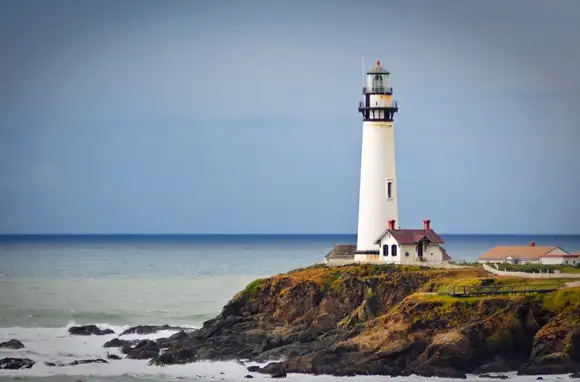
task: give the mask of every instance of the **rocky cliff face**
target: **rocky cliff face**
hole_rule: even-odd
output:
[[[262,362],[279,360],[253,370],[279,375],[291,372],[342,375],[371,374],[465,377],[465,373],[478,373],[518,370],[522,374],[580,372],[580,288],[561,289],[548,295],[516,296],[477,298],[454,298],[433,293],[449,283],[509,282],[491,279],[480,269],[450,270],[425,270],[409,267],[359,265],[339,267],[316,266],[253,282],[229,302],[218,317],[206,322],[203,328],[166,345],[167,350],[152,360],[152,364],[182,363],[205,359],[218,360],[236,359]]]

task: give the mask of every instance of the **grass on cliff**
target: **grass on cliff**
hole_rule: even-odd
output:
[[[450,293],[453,287],[460,287],[464,286],[468,287],[487,286],[496,286],[501,287],[505,286],[522,287],[526,287],[530,290],[537,290],[544,289],[547,287],[561,287],[571,280],[563,279],[551,279],[547,280],[543,279],[526,279],[514,277],[506,277],[487,275],[483,277],[466,277],[462,278],[454,277],[447,277],[436,280],[435,287],[431,287],[429,291],[444,294]]]
[[[569,288],[565,288],[546,294],[536,297],[541,303],[544,308],[555,313],[559,313],[566,310],[580,310],[580,287],[571,287]]]
[[[316,285],[324,292],[340,293],[346,285],[344,281],[351,278],[368,279],[389,279],[393,274],[418,273],[428,277],[429,281],[419,288],[418,292],[428,292],[442,295],[449,293],[453,286],[486,286],[484,285],[526,287],[531,290],[543,288],[547,285],[555,287],[562,287],[571,280],[564,279],[526,279],[514,277],[503,277],[491,275],[481,268],[435,269],[416,266],[406,266],[365,264],[336,266],[327,266],[323,264],[318,264],[313,266],[297,269],[275,276],[254,280],[241,293],[250,298],[257,295],[263,289],[268,287],[272,290],[278,290],[281,296],[290,291],[294,285],[309,283]],[[561,292],[565,294],[549,294],[553,299],[546,302],[547,306],[552,306],[556,309],[565,302],[569,303],[577,293],[567,292]],[[472,297],[479,300],[485,297]]]

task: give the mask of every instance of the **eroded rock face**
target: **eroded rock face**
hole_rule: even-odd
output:
[[[0,369],[27,369],[32,368],[32,367],[35,363],[35,362],[27,358],[2,358],[4,359],[0,359]]]
[[[20,349],[25,347],[23,343],[18,340],[14,339],[10,339],[9,341],[3,342],[0,343],[0,348],[3,349]]]
[[[114,334],[114,331],[110,329],[101,329],[94,325],[85,325],[81,326],[74,326],[68,329],[69,334],[74,335],[82,335],[86,336],[91,335],[101,335]]]
[[[548,374],[560,374],[580,372],[580,310],[574,309],[566,310],[557,315],[538,331],[534,339],[529,362],[523,365],[518,374],[523,375]]]
[[[569,307],[545,309],[538,297],[502,296],[479,299],[462,299],[417,293],[436,290],[438,284],[455,277],[454,271],[408,270],[402,268],[359,265],[339,268],[314,267],[254,282],[232,299],[217,317],[204,323],[201,329],[193,331],[181,331],[167,338],[130,343],[119,339],[112,340],[110,346],[119,346],[127,358],[150,359],[149,364],[157,366],[188,363],[204,360],[242,360],[250,362],[271,362],[263,367],[249,366],[247,370],[282,378],[288,373],[329,374],[339,376],[366,375],[412,375],[464,378],[469,373],[494,373],[520,370],[521,374],[566,373],[576,371],[579,355],[578,313]],[[468,270],[477,281],[479,269]]]

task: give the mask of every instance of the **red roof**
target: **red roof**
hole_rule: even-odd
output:
[[[433,244],[443,244],[444,242],[433,230],[415,229],[398,229],[394,230],[386,230],[377,240],[377,244],[388,231],[400,244],[411,244],[418,243],[421,239],[426,238]]]
[[[580,257],[580,253],[571,254],[565,253],[567,254],[549,253],[541,257],[547,257],[566,258],[575,258]]]

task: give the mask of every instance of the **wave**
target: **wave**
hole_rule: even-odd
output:
[[[103,312],[99,311],[65,311],[57,309],[28,309],[24,310],[19,310],[16,314],[12,313],[11,316],[5,315],[0,316],[0,328],[6,328],[15,327],[16,320],[18,327],[44,327],[57,328],[66,326],[71,322],[81,325],[100,323],[105,323],[118,326],[127,325],[133,326],[140,325],[162,325],[167,324],[175,326],[190,326],[199,327],[206,321],[215,317],[215,312],[198,313],[180,312],[169,312],[165,310],[148,310],[140,312],[114,311]],[[18,320],[14,319],[19,316]]]
[[[77,379],[87,382],[113,381],[120,382],[190,380],[203,381],[246,381],[247,370],[245,366],[235,362],[201,362],[183,365],[174,365],[161,367],[148,365],[148,360],[111,360],[106,364],[84,364],[72,366],[56,367],[45,366],[44,362],[67,363],[81,359],[106,358],[107,352],[120,355],[119,349],[105,349],[102,345],[131,326],[105,323],[94,323],[100,327],[113,330],[115,334],[100,336],[70,336],[67,329],[80,323],[71,321],[65,326],[57,328],[49,327],[28,328],[24,327],[0,328],[0,342],[14,337],[22,342],[27,348],[15,350],[0,349],[0,358],[7,357],[29,358],[37,362],[31,369],[21,370],[0,370],[0,381],[17,381],[53,382],[68,381]],[[328,376],[290,375],[286,379],[292,381],[334,382],[344,378]],[[167,330],[147,335],[132,335],[122,336],[126,339],[153,339],[170,336],[176,330]],[[434,379],[414,376],[389,378],[390,381],[411,382],[430,381]],[[356,377],[348,377],[348,381],[384,381],[386,377],[376,376],[360,376]],[[510,379],[515,382],[535,381],[535,376],[518,376],[511,374]],[[560,381],[571,380],[568,376],[544,376],[545,381]],[[259,379],[271,379],[266,375],[253,375]],[[493,381],[491,379],[476,377],[480,381]],[[437,382],[456,381],[436,378]]]

